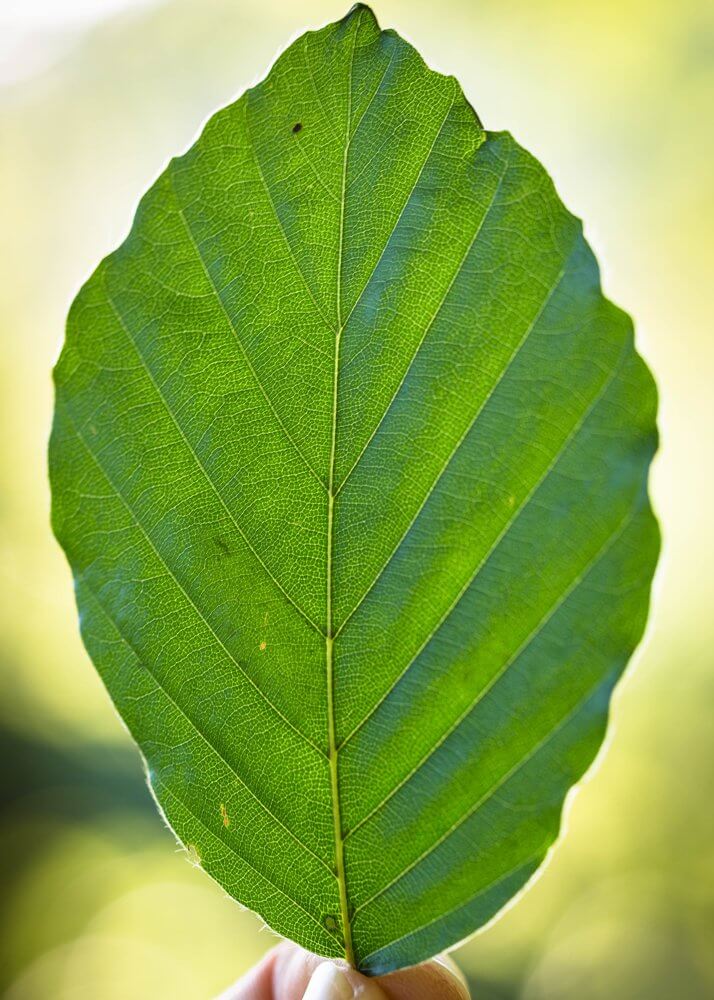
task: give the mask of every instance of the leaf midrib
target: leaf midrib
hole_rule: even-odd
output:
[[[340,344],[344,327],[342,319],[342,274],[346,196],[346,185],[350,139],[354,58],[361,19],[360,14],[355,25],[348,80],[346,125],[344,143],[336,283],[336,306],[338,330],[335,337],[330,455],[328,477],[328,507],[326,553],[326,626],[325,651],[328,731],[328,749],[335,848],[335,862],[341,921],[343,931],[345,958],[352,967],[355,963],[351,926],[351,917],[345,867],[339,776],[339,750],[336,731],[334,637],[333,624],[333,563],[335,490],[334,485],[336,457]]]

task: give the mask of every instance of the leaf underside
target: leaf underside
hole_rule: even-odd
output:
[[[142,200],[128,240],[98,267],[74,302],[56,375],[56,409],[50,454],[54,528],[73,568],[84,642],[146,760],[152,789],[170,825],[207,873],[278,932],[326,956],[343,956],[374,975],[423,960],[481,927],[533,876],[557,836],[564,796],[589,766],[603,738],[611,692],[643,630],[659,539],[646,494],[647,470],[656,445],[654,384],[634,347],[630,319],[603,297],[594,256],[542,167],[507,134],[485,132],[454,79],[430,71],[414,49],[358,5],[343,21],[299,38],[278,60],[266,79],[211,119],[194,147],[171,163]]]

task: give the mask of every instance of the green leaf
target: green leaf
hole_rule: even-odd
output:
[[[152,789],[171,827],[208,874],[281,934],[375,974],[420,961],[466,936],[492,918],[538,869],[558,833],[564,796],[588,767],[603,739],[611,692],[643,630],[659,542],[645,487],[655,443],[655,385],[633,346],[630,320],[603,297],[593,255],[542,167],[507,134],[485,132],[454,79],[430,71],[415,50],[359,5],[340,22],[298,39],[277,61],[266,80],[212,118],[194,147],[168,167],[141,202],[130,236],[93,274],[71,307],[66,343],[56,371],[56,413],[51,445],[54,528],[73,568],[84,641],[119,711],[145,756]]]

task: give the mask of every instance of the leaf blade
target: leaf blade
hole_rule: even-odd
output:
[[[647,469],[656,444],[654,384],[633,347],[631,322],[602,296],[598,270],[578,222],[563,208],[544,169],[506,134],[486,133],[454,80],[430,71],[416,51],[359,5],[342,21],[297,40],[278,60],[265,81],[211,119],[194,147],[171,164],[145,197],[127,241],[99,267],[71,307],[65,348],[56,371],[57,405],[50,453],[54,527],[74,570],[84,642],[143,754],[160,808],[208,873],[279,932],[324,955],[345,955],[370,974],[418,962],[483,925],[532,877],[557,835],[563,800],[602,744],[612,689],[642,632],[659,541],[646,494]]]

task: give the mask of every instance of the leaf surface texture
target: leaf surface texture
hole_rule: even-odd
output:
[[[659,539],[646,492],[647,469],[656,445],[654,383],[634,348],[630,319],[603,297],[593,254],[542,167],[507,134],[485,132],[454,79],[432,72],[413,48],[359,5],[344,20],[296,40],[260,84],[211,119],[194,147],[170,164],[143,199],[128,239],[98,267],[73,304],[60,363],[51,451],[54,527],[73,568],[84,642],[145,758],[153,791],[170,824],[207,872],[276,931],[323,955],[344,956],[375,975],[425,959],[486,923],[534,875],[557,835],[565,794],[587,769],[603,739],[611,692],[643,630]]]

